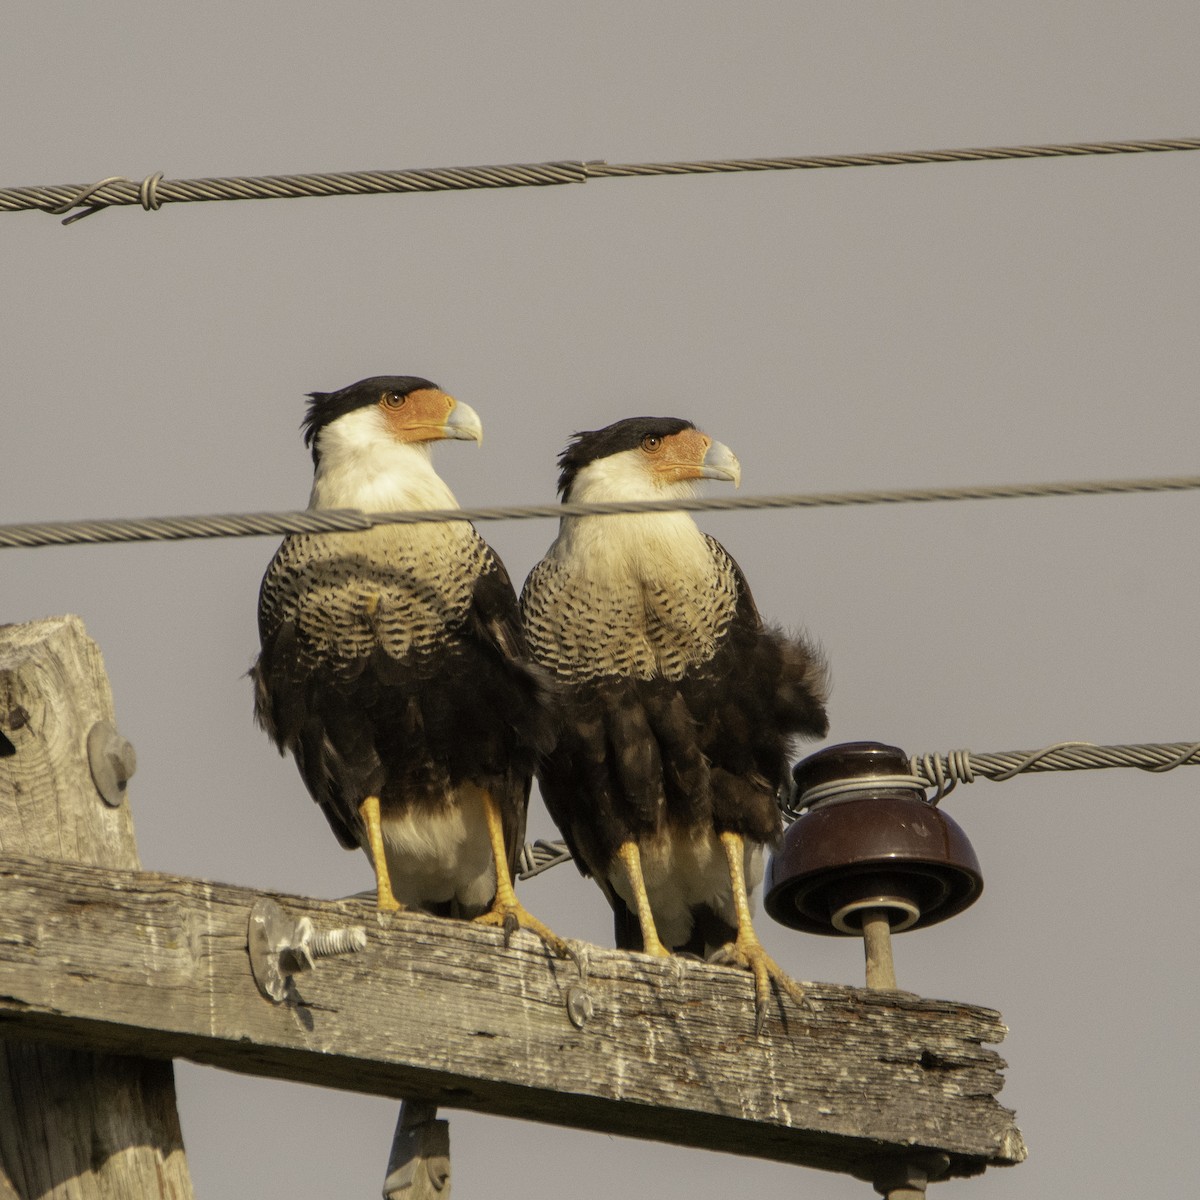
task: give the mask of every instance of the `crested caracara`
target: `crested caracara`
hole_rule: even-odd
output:
[[[375,871],[380,909],[408,907],[475,918],[487,924],[528,927],[561,954],[564,943],[518,905],[512,886],[513,865],[523,843],[529,788],[537,756],[553,737],[544,674],[529,662],[512,585],[503,564],[467,521],[380,525],[366,531],[291,535],[284,540],[262,580],[258,616],[262,651],[253,669],[256,719],[280,748],[293,754],[305,783],[344,848],[364,848]],[[458,507],[455,498],[431,465],[430,448],[439,439],[482,439],[477,413],[424,378],[381,375],[330,393],[314,393],[302,428],[316,465],[310,509],[428,510]]]
[[[782,835],[780,796],[788,786],[792,740],[826,733],[826,663],[809,641],[763,623],[738,564],[683,511],[627,515],[563,516],[558,537],[523,586],[521,609],[532,657],[558,681],[561,727],[556,746],[537,769],[543,799],[582,869],[596,880],[614,908],[618,945],[662,956],[675,949],[700,954],[753,971],[759,1029],[767,1011],[771,978],[799,1001],[803,992],[765,953],[751,925],[750,895],[761,879],[763,849]],[[691,497],[700,479],[741,480],[734,454],[683,419],[632,418],[577,436],[560,456],[559,492],[568,503]]]

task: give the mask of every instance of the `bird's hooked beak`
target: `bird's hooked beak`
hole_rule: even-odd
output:
[[[474,440],[478,445],[482,444],[483,432],[481,420],[475,410],[465,403],[455,400],[441,429],[442,437],[449,439],[466,440]]]
[[[733,482],[735,488],[740,487],[741,471],[739,460],[730,448],[723,444],[713,441],[709,447],[699,467],[698,472],[700,478],[715,479]]]

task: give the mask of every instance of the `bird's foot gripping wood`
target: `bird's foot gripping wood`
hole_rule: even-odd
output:
[[[772,996],[771,984],[772,980],[799,1005],[803,1005],[805,997],[804,989],[777,965],[762,947],[752,929],[747,926],[748,936],[739,933],[737,940],[723,947],[711,956],[710,962],[747,969],[753,973],[755,986],[756,1021],[755,1028],[756,1036],[761,1036]]]
[[[535,934],[560,958],[576,958],[566,942],[526,910],[510,891],[511,900],[502,899],[499,890],[491,910],[473,919],[474,923],[502,928],[505,934],[505,945],[509,945],[512,935],[519,929],[525,929]]]
[[[723,831],[720,837],[727,859],[738,925],[737,939],[723,947],[712,956],[711,961],[750,970],[754,976],[756,1004],[756,1036],[761,1036],[772,994],[771,985],[772,980],[799,1005],[804,1004],[804,989],[780,968],[762,946],[753,928],[744,870],[744,844],[741,835]]]
[[[403,907],[396,899],[393,893],[385,855],[380,816],[380,805],[379,798],[375,796],[368,796],[361,805],[359,811],[366,827],[369,849],[377,882],[377,908],[383,911],[402,911]]]
[[[526,910],[516,897],[508,864],[503,824],[499,808],[491,795],[483,793],[484,812],[495,865],[497,886],[496,895],[490,910],[474,919],[475,923],[504,929],[506,948],[517,929],[524,928],[538,936],[547,947],[559,957],[572,959],[579,965],[577,956],[564,940]]]

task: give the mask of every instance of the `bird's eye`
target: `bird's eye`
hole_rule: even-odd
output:
[[[653,434],[644,436],[641,442],[641,448],[648,453],[655,453],[660,449],[663,443],[662,437]]]
[[[408,398],[407,394],[394,391],[389,391],[384,393],[382,399],[385,406],[392,409],[398,409],[404,406]]]

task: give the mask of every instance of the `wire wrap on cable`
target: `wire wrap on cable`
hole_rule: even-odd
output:
[[[797,813],[853,794],[888,789],[903,789],[919,791],[923,794],[929,782],[915,773],[907,775],[883,774],[834,780],[815,786],[797,794],[784,805],[785,816],[793,816]]]
[[[958,783],[969,783],[980,777],[1003,782],[1021,773],[1126,767],[1154,773],[1162,773],[1180,766],[1200,764],[1200,743],[1101,745],[1085,742],[1069,741],[1052,744],[1037,750],[974,754],[966,750],[954,751],[945,756],[933,755],[914,756],[910,761],[910,769],[933,786],[948,790]]]

